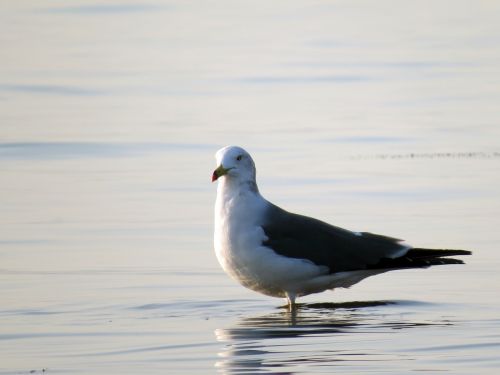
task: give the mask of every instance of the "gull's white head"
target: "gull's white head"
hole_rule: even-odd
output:
[[[223,177],[227,179],[242,182],[250,182],[255,183],[256,175],[256,171],[254,162],[249,153],[242,148],[237,146],[227,146],[217,151],[216,156],[217,169],[213,172],[212,181],[215,181],[219,178]]]

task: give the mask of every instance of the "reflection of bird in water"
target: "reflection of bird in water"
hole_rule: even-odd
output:
[[[260,373],[291,374],[304,365],[333,365],[350,361],[373,361],[392,360],[386,353],[373,353],[373,342],[382,336],[406,329],[433,326],[451,326],[450,321],[412,321],[408,315],[401,313],[401,306],[406,311],[409,304],[415,307],[415,302],[362,301],[364,302],[331,303],[299,305],[291,311],[283,308],[281,311],[259,316],[242,318],[234,327],[217,329],[215,333],[217,340],[225,344],[224,348],[219,352],[219,359],[215,364],[222,374],[256,374]],[[386,306],[382,312],[376,308]]]
[[[264,199],[257,188],[255,164],[250,155],[240,147],[231,146],[219,150],[216,155],[218,168],[213,172],[212,181],[220,179],[215,208],[215,232],[214,241],[217,258],[226,272],[246,287],[270,296],[287,298],[290,307],[294,306],[296,297],[320,292],[329,289],[350,287],[367,277],[393,270],[407,268],[423,268],[435,265],[464,263],[448,256],[469,255],[470,251],[414,248],[397,239],[365,232],[352,232],[312,218],[287,212]]]

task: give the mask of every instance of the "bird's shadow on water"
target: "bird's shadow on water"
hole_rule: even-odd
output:
[[[291,374],[295,367],[314,363],[325,365],[347,360],[345,350],[336,354],[332,348],[325,350],[318,344],[333,337],[336,343],[342,342],[346,335],[350,337],[357,334],[371,335],[375,340],[378,334],[420,327],[453,325],[449,320],[432,321],[418,320],[412,315],[401,314],[401,307],[410,309],[426,303],[410,301],[355,301],[357,302],[299,304],[290,312],[286,306],[279,307],[275,312],[262,315],[242,318],[229,328],[220,328],[215,331],[216,339],[225,345],[218,354],[219,358],[215,366],[224,374],[272,373]]]

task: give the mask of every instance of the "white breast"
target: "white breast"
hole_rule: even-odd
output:
[[[245,269],[248,264],[253,264],[254,252],[252,250],[260,246],[266,239],[264,232],[260,226],[261,218],[265,209],[265,200],[251,192],[244,194],[233,195],[227,191],[221,191],[217,196],[215,215],[215,222],[214,245],[216,254],[219,262],[226,272],[240,281]]]

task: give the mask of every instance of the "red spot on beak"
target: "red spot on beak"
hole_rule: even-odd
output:
[[[217,180],[219,176],[218,177],[217,171],[214,171],[212,175],[212,182],[216,181]]]

